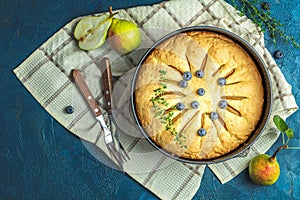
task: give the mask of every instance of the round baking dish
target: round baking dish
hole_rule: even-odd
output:
[[[160,39],[153,45],[148,49],[141,59],[136,69],[133,79],[131,91],[131,103],[133,115],[135,120],[143,135],[149,142],[152,145],[158,150],[167,156],[172,158],[176,160],[188,163],[201,164],[211,164],[220,162],[239,156],[244,155],[247,151],[260,136],[269,120],[270,115],[272,106],[272,94],[271,81],[266,67],[263,61],[259,55],[256,51],[250,44],[240,37],[233,33],[223,29],[215,27],[205,26],[197,26],[195,27],[190,27],[181,29],[173,32],[167,35]],[[252,58],[255,62],[258,69],[261,75],[264,89],[264,98],[263,111],[260,119],[256,127],[247,140],[237,148],[230,152],[221,156],[212,159],[208,159],[194,160],[176,156],[165,150],[154,142],[152,140],[148,135],[142,126],[136,112],[135,101],[135,96],[136,80],[140,69],[149,54],[162,43],[172,37],[178,34],[189,32],[190,31],[207,31],[216,33],[224,36],[234,41],[240,45]]]

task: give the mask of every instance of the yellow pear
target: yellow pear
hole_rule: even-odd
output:
[[[252,159],[250,162],[249,167],[249,174],[252,181],[258,184],[263,185],[271,185],[275,183],[279,177],[280,173],[280,167],[276,159],[277,158],[273,158],[269,155],[265,154],[260,154]]]
[[[280,173],[280,166],[276,158],[276,154],[283,149],[285,149],[289,146],[285,145],[279,147],[272,156],[266,154],[262,154],[258,155],[251,159],[250,163],[249,164],[249,174],[252,181],[258,184],[263,185],[272,185],[278,180]]]
[[[117,18],[113,18],[112,23],[108,31],[108,42],[112,48],[118,52],[120,54],[126,54],[132,51],[138,47],[140,47],[139,46],[141,42],[141,36],[140,31],[137,25],[131,21],[118,19]]]

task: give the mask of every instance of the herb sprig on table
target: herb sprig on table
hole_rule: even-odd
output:
[[[167,80],[165,76],[166,76],[166,71],[164,70],[159,70],[160,75],[159,77],[159,81],[160,87],[154,90],[154,95],[150,100],[153,106],[155,114],[154,117],[159,117],[161,123],[165,125],[165,129],[170,131],[172,135],[176,136],[175,137],[174,141],[178,142],[181,148],[186,148],[188,147],[184,144],[185,140],[185,136],[183,134],[179,134],[173,125],[172,117],[173,117],[176,106],[173,106],[169,107],[169,104],[163,96],[167,91],[167,86],[165,82]]]
[[[287,34],[283,29],[284,25],[278,20],[272,17],[269,5],[269,3],[264,2],[257,0],[231,0],[232,3],[235,8],[240,11],[240,16],[247,15],[254,23],[260,27],[263,32],[269,31],[268,32],[270,33],[270,37],[273,39],[273,43],[276,44],[277,42],[277,38],[281,38],[285,43],[290,44],[297,48],[300,48],[300,44],[296,41],[294,37]]]

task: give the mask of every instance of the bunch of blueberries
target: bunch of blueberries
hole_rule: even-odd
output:
[[[192,75],[191,72],[188,71],[183,73],[183,80],[180,81],[179,84],[180,87],[185,88],[188,86],[188,81],[192,79]],[[221,100],[218,105],[220,108],[224,109],[227,107],[227,103],[226,100]],[[217,80],[218,85],[223,86],[226,84],[226,79],[222,77]],[[204,72],[203,70],[199,70],[195,72],[197,78],[202,78],[204,77]],[[212,120],[216,120],[219,117],[217,112],[212,112],[210,113],[210,117]],[[184,110],[185,106],[182,102],[178,102],[180,103],[177,103],[176,108],[178,110]],[[206,131],[204,128],[200,128],[198,131],[198,135],[200,136],[204,136],[206,135]],[[191,106],[192,108],[197,109],[199,106],[200,105],[198,101],[192,101]],[[199,96],[203,96],[205,93],[205,92],[204,88],[200,88],[196,91]]]

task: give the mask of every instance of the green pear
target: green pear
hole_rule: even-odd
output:
[[[138,47],[140,47],[139,46],[141,42],[141,36],[140,31],[135,23],[132,22],[127,20],[123,20],[115,18],[113,18],[112,23],[108,31],[108,42],[112,48],[118,52],[120,54],[126,54],[132,51]]]
[[[272,185],[278,180],[280,173],[280,166],[276,158],[277,153],[281,150],[288,147],[285,145],[280,147],[276,150],[276,152],[271,156],[266,154],[262,154],[255,156],[257,157],[252,158],[249,164],[249,174],[252,181],[260,185],[266,185],[264,186]]]
[[[78,40],[78,44],[81,49],[86,50],[92,50],[97,48],[101,46],[106,40],[108,30],[112,22],[112,15],[104,14],[105,15],[97,16],[90,16],[82,18],[77,24],[74,31],[74,37]]]

